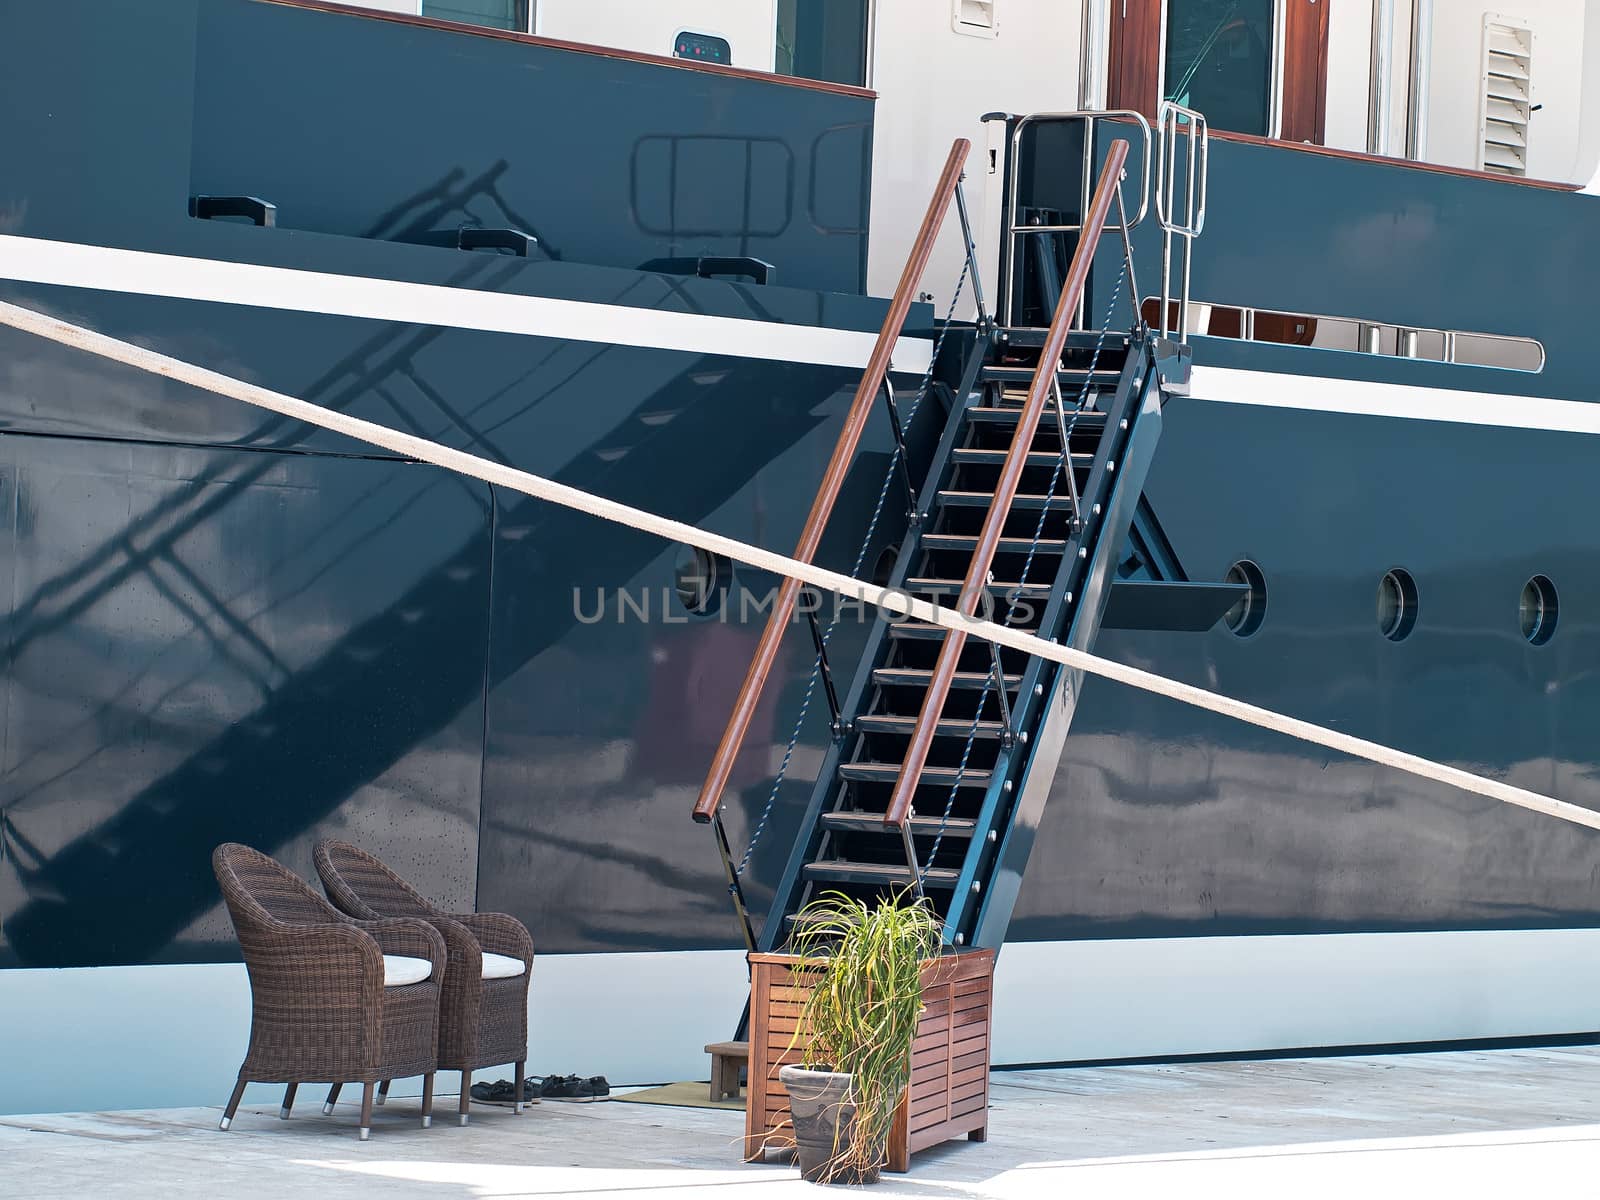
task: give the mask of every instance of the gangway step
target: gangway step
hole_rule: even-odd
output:
[[[1040,553],[1063,554],[1068,544],[1065,539],[1041,538],[1036,542],[1027,538],[1003,537],[998,541],[997,554],[1026,553],[1035,545]],[[929,550],[971,551],[977,549],[978,535],[942,533],[923,534],[922,545]]]
[[[932,670],[905,668],[877,668],[872,671],[873,681],[880,686],[919,687],[926,690],[931,683]],[[967,690],[980,690],[990,685],[990,673],[957,671],[953,676],[951,688]],[[1008,673],[1003,677],[1007,690],[1013,690],[1021,684],[1022,675]]]
[[[1001,738],[1005,731],[1004,723],[997,721],[981,720],[975,724],[970,720],[954,719],[940,719],[934,727],[935,736],[952,736],[964,738],[970,734],[979,740],[992,740]],[[911,715],[868,714],[857,717],[854,723],[856,729],[866,732],[895,735],[911,735],[917,719]],[[933,627],[927,627],[942,635],[944,631]]]
[[[922,769],[921,782],[931,786],[954,786],[966,788],[987,788],[992,774],[987,770],[929,766]],[[858,761],[839,765],[839,777],[856,782],[894,783],[900,777],[901,763]]]
[[[1069,495],[1050,496],[1039,494],[1017,494],[1012,505],[1012,511],[1036,511],[1046,509],[1053,511],[1071,510],[1073,501]],[[937,493],[940,503],[953,507],[991,508],[994,496],[989,493],[954,490],[941,490]]]
[[[907,885],[914,883],[917,877],[909,867],[903,865],[860,863],[834,860],[805,864],[804,875],[813,880],[852,883]],[[924,886],[952,889],[959,880],[959,870],[952,868],[930,868],[921,875]]]
[[[1021,409],[1017,408],[987,405],[974,405],[967,410],[967,415],[970,420],[990,423],[1016,425]],[[1104,429],[1106,421],[1106,414],[1097,410],[1086,409],[1080,412],[1070,412],[1069,417],[1074,423],[1075,431],[1085,434]],[[1054,421],[1041,421],[1039,433],[1055,433]]]
[[[854,811],[823,813],[822,823],[825,828],[838,832],[867,833],[898,833],[885,825],[881,813]],[[959,839],[972,837],[976,829],[977,822],[971,819],[951,817],[948,822],[932,816],[912,816],[907,824],[915,836],[937,836],[942,828],[945,836]]]

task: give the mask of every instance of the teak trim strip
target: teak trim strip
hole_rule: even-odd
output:
[[[877,92],[863,87],[782,75],[770,72],[682,59],[585,43],[574,42],[415,15],[383,11],[327,0],[257,0],[262,3],[410,25],[609,58],[759,81],[785,86],[873,100]]]
[[[919,283],[960,180],[971,143],[962,137],[953,143],[886,316],[793,555],[798,562],[812,562],[856,454],[858,444],[891,364],[891,355],[902,330]],[[707,824],[715,814],[781,646],[799,594],[801,581],[786,575],[777,594],[776,600],[693,812],[694,821]]]
[[[1568,192],[1582,191],[1581,186],[1577,184],[1507,175],[1474,169],[1435,164],[1407,158],[1393,157],[1228,131],[1211,130],[1212,139],[1292,151],[1348,161],[1395,167],[1436,174],[1504,183],[1545,190]]]
[[[1124,139],[1112,141],[1061,294],[976,547],[955,608],[962,616],[973,616],[985,591],[992,562],[1011,509],[1041,416],[1059,370],[1061,356],[1119,185],[1131,143]],[[918,786],[967,636],[963,630],[947,631],[884,818],[884,826],[903,830],[911,813],[913,794]],[[1070,447],[1063,447],[1070,471]]]

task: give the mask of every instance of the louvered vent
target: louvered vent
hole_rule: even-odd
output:
[[[1487,172],[1524,177],[1527,173],[1528,132],[1531,109],[1531,65],[1533,34],[1529,27],[1512,24],[1492,14],[1485,17],[1479,167]]]

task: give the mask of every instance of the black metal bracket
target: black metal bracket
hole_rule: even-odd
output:
[[[537,237],[514,228],[493,228],[463,227],[458,231],[456,241],[458,249],[470,251],[481,250],[504,250],[523,258],[531,257],[534,250],[541,249]]]
[[[257,197],[197,195],[189,199],[189,215],[197,219],[206,220],[235,217],[249,218],[258,227],[276,227],[276,206]]]
[[[776,279],[776,267],[771,263],[748,256],[696,257],[677,257],[652,259],[640,265],[638,271],[693,276],[708,278],[732,276],[750,278],[756,285],[769,285]]]

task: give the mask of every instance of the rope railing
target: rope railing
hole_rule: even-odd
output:
[[[953,144],[916,237],[876,343],[849,410],[793,555],[794,561],[812,562],[851,466],[873,406],[889,372],[891,354],[903,328],[918,285],[962,177],[963,167],[971,146],[967,139],[957,139]],[[696,822],[709,823],[716,813],[782,645],[799,596],[800,581],[786,574],[777,592],[771,612],[692,813]]]
[[[0,324],[197,388],[225,396],[525,495],[703,550],[882,609],[893,618],[922,621],[1281,734],[1478,795],[1600,831],[1600,812],[1498,781],[1047,640],[1027,632],[966,615],[905,593],[844,575],[453,448],[271,390],[11,303],[0,302]]]
[[[1121,180],[1130,145],[1124,138],[1111,143],[1046,338],[981,530],[955,608],[963,616],[972,616],[987,593],[993,560],[1012,507],[1045,406],[1056,386],[1062,354]],[[884,826],[905,832],[912,812],[912,804],[968,635],[956,629],[945,636],[884,817]]]

